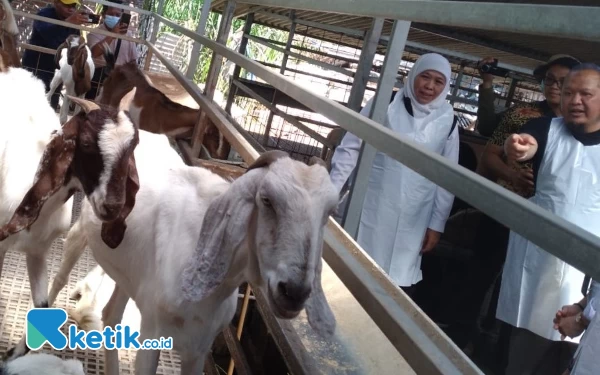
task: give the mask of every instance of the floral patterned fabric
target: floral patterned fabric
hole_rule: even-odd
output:
[[[518,104],[507,110],[504,114],[499,124],[488,141],[488,143],[496,146],[503,147],[505,141],[511,134],[520,132],[521,127],[530,120],[544,116],[555,117],[555,116],[546,101]],[[533,189],[520,189],[513,186],[511,182],[499,178],[497,181],[498,184],[526,198],[531,197],[534,193]],[[514,170],[527,169],[532,169],[532,161],[522,163],[516,162],[509,166]],[[505,164],[508,161],[504,160]]]

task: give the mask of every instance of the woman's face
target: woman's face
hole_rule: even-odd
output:
[[[441,94],[446,84],[446,79],[444,75],[434,70],[425,70],[416,77],[414,85],[414,90],[417,101],[421,104],[427,104],[431,102]]]

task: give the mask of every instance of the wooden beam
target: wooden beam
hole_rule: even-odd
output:
[[[252,373],[251,369],[245,355],[240,343],[235,334],[234,329],[230,324],[223,332],[224,337],[230,352],[232,358],[235,364],[236,373],[239,375],[251,375]]]

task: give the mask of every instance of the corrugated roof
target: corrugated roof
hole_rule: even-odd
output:
[[[451,50],[455,52],[477,56],[493,56],[505,63],[531,69],[535,68],[541,61],[545,61],[552,55],[562,53],[570,54],[584,61],[600,63],[600,43],[560,38],[545,38],[541,36],[484,30],[413,23],[407,40],[435,47]],[[360,17],[312,11],[296,11],[295,15],[297,19],[357,30],[365,32],[369,29],[372,19],[368,17]],[[268,15],[272,13],[281,16],[289,16],[290,9],[271,7],[259,7],[251,4],[237,4],[235,13],[236,17],[244,16],[255,10],[255,22],[264,25],[289,30],[291,21]],[[298,26],[296,32],[317,38],[361,48],[362,42],[359,37],[324,31],[315,27]],[[598,0],[504,0],[505,3],[518,3],[587,6],[598,6]],[[214,0],[212,7],[213,11],[221,12],[227,0]],[[390,35],[393,21],[389,19],[384,26],[383,35]],[[380,46],[380,52],[385,53],[385,46]],[[465,0],[481,2],[483,0]],[[407,47],[408,52],[412,49]]]

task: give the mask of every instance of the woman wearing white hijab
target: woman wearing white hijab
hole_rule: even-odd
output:
[[[361,215],[357,241],[360,245],[391,278],[398,285],[407,290],[422,279],[421,264],[421,254],[433,249],[438,242],[453,204],[454,196],[404,165],[381,152],[377,152],[370,174],[368,187]],[[407,76],[407,85],[397,93],[388,107],[387,115],[383,125],[427,149],[458,163],[459,145],[458,129],[453,127],[454,112],[452,106],[445,100],[450,86],[451,70],[449,62],[441,55],[432,53],[420,56]],[[331,179],[340,192],[356,165],[362,140],[348,132],[336,150],[332,160]],[[372,103],[371,99],[360,113],[367,116]]]

